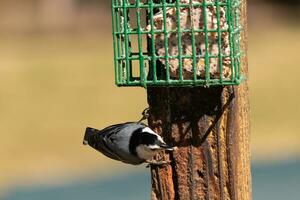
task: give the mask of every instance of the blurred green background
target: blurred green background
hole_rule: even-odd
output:
[[[139,88],[117,88],[114,84],[112,39],[111,35],[110,0],[0,0],[0,130],[1,134],[0,147],[0,199],[10,200],[59,199],[105,199],[119,199],[125,195],[126,199],[147,199],[150,192],[148,172],[143,166],[133,167],[112,161],[82,145],[82,137],[86,126],[101,127],[124,121],[138,120],[142,110],[147,106],[145,89]],[[253,168],[254,199],[281,199],[280,194],[289,194],[290,199],[299,199],[300,177],[300,148],[299,125],[300,104],[299,69],[300,57],[300,1],[252,0],[249,4],[249,57],[252,136],[251,140]],[[114,195],[106,192],[112,187],[116,188]],[[138,185],[139,191],[134,190]]]

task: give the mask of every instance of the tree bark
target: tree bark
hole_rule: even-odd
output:
[[[151,166],[152,184],[152,191],[151,196],[152,200],[193,200],[204,199],[209,200],[213,199],[228,200],[252,200],[251,191],[250,158],[249,140],[250,136],[248,86],[247,80],[248,76],[247,56],[242,57],[242,74],[247,78],[238,86],[215,87],[205,88],[200,87],[194,88],[148,88],[147,92],[150,111],[149,126],[158,133],[162,135],[166,142],[178,147],[175,151],[157,156],[157,159],[167,160],[171,161],[169,165],[156,166]],[[246,1],[243,0],[242,7],[242,22],[244,29],[242,36],[242,50],[246,52],[247,31],[246,20]]]

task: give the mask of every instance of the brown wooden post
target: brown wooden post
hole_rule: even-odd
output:
[[[151,196],[152,200],[209,200],[213,199],[230,200],[252,200],[251,191],[250,160],[249,140],[250,136],[249,125],[249,112],[248,85],[247,79],[239,86],[214,87],[206,88],[149,88],[147,91],[150,110],[149,126],[162,135],[167,142],[178,147],[173,153],[160,155],[165,160],[171,160],[170,165],[158,166],[151,166],[152,184],[152,191]],[[242,21],[244,29],[242,36],[242,50],[246,52],[247,31],[246,16],[246,1],[242,0]],[[244,76],[248,77],[247,55],[242,60],[242,71]]]

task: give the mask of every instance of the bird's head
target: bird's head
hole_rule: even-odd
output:
[[[137,139],[135,152],[139,158],[146,160],[150,159],[154,156],[161,151],[166,150],[172,150],[163,140],[161,137],[148,127],[146,127],[141,129],[133,136]]]

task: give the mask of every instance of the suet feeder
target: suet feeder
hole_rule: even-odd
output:
[[[242,54],[240,46],[240,37],[242,28],[240,24],[240,14],[241,0],[112,0],[112,16],[114,51],[115,79],[118,86],[141,86],[145,87],[162,86],[203,86],[226,85],[237,85],[241,82],[242,78],[240,67],[240,62]]]

